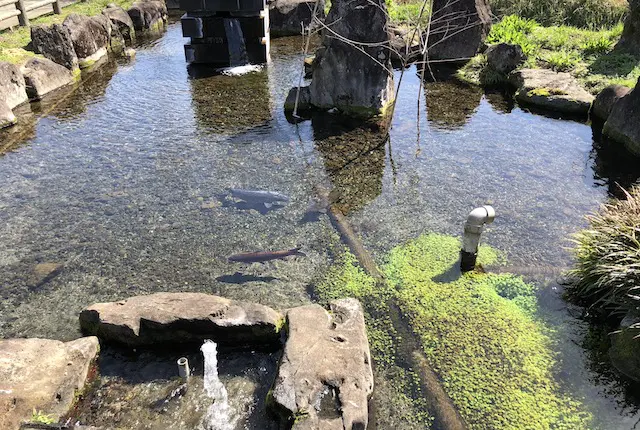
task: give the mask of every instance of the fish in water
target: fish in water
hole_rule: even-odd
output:
[[[262,251],[246,253],[235,254],[228,257],[229,262],[240,262],[245,263],[264,262],[279,259],[283,259],[289,256],[305,256],[307,255],[300,251],[300,246],[289,250],[273,251]]]
[[[278,192],[257,190],[248,190],[231,188],[229,191],[232,198],[250,203],[258,204],[262,204],[266,207],[269,208],[275,204],[282,202],[286,203],[289,202],[289,197]]]

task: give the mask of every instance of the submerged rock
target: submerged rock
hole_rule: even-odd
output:
[[[298,430],[307,429],[366,429],[368,422],[368,400],[373,392],[373,379],[371,360],[362,307],[356,299],[344,299],[331,302],[331,315],[319,305],[311,305],[290,309],[287,313],[288,338],[272,392],[275,405],[289,417],[297,417],[292,428]]]
[[[135,28],[132,20],[128,13],[121,7],[114,5],[108,5],[102,12],[103,15],[107,17],[115,28],[116,27],[126,42],[132,42],[135,38]]]
[[[73,74],[65,67],[45,58],[32,58],[21,68],[25,79],[27,94],[31,100],[40,100],[45,94],[69,84],[73,82]]]
[[[87,16],[73,13],[66,17],[63,24],[69,31],[78,60],[81,68],[89,67],[107,54],[109,43],[109,34],[107,29],[101,20]]]
[[[86,337],[65,343],[56,340],[40,339],[10,339],[0,340],[0,428],[8,430],[19,429],[21,421],[28,421],[35,411],[48,416],[56,421],[68,412],[75,402],[77,393],[81,392],[85,384],[91,363],[97,356],[99,349],[98,339],[94,337]]]
[[[309,99],[312,106],[325,110],[336,108],[343,113],[354,116],[371,117],[384,113],[394,98],[393,77],[389,52],[389,34],[387,30],[387,18],[385,2],[381,0],[335,0],[325,21],[332,23],[331,30],[324,30],[322,46],[316,53],[311,84],[309,88]],[[342,39],[353,41],[357,47],[343,41]]]
[[[8,127],[15,124],[17,121],[17,119],[9,107],[4,100],[0,100],[0,129]]]
[[[505,75],[513,71],[524,62],[526,58],[520,45],[503,43],[489,46],[485,53],[487,58],[487,62],[489,66],[499,73]]]
[[[85,333],[96,335],[103,339],[132,346],[174,343],[199,342],[210,339],[217,343],[246,344],[263,344],[279,342],[282,316],[273,309],[259,304],[236,301],[217,296],[198,293],[158,293],[144,296],[137,296],[118,302],[94,304],[80,313],[80,326]]]
[[[553,111],[578,115],[587,115],[595,96],[587,92],[570,73],[560,73],[545,69],[522,69],[510,75],[510,82],[517,88],[516,99],[520,103],[533,105],[545,109]]]
[[[487,0],[433,0],[433,14],[427,43],[428,51],[428,61],[446,61],[451,64],[463,64],[476,55],[484,42],[491,28],[491,10]]]
[[[629,6],[630,12],[625,20],[623,32],[620,39],[615,48],[616,51],[629,53],[640,57],[640,0],[629,0]]]
[[[37,26],[31,27],[31,38],[33,47],[35,52],[43,55],[47,58],[73,71],[77,70],[79,66],[78,60],[69,29],[61,24],[53,24],[50,26]]]
[[[9,109],[12,109],[19,105],[28,101],[28,97],[26,91],[26,87],[24,78],[18,66],[7,62],[0,62],[0,100],[3,101],[7,105]]]
[[[623,144],[628,150],[636,155],[640,155],[640,78],[634,89],[615,103],[605,124],[603,130],[603,134],[608,137]]]
[[[307,29],[312,25],[313,12],[316,2],[315,0],[274,0],[269,3],[269,30],[272,36],[276,37],[281,36],[285,36],[300,35],[302,32],[302,28]],[[320,0],[317,9],[317,16],[320,20],[324,18],[324,0]]]
[[[132,20],[134,27],[136,31],[141,31],[157,29],[161,26],[163,26],[167,18],[167,8],[164,1],[156,0],[146,0],[135,2],[127,12]]]
[[[620,85],[610,85],[601,91],[596,97],[594,101],[590,112],[591,116],[601,120],[606,121],[610,114],[615,104],[620,99],[628,94],[631,90],[630,88]]]

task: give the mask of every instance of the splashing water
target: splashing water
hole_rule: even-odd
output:
[[[241,66],[249,63],[243,32],[239,20],[236,18],[224,18],[223,21],[227,39],[230,62],[230,66]]]
[[[220,380],[218,375],[217,362],[217,344],[210,340],[206,340],[201,348],[204,358],[204,387],[207,394],[214,401],[208,409],[204,417],[201,427],[202,430],[235,430],[235,420],[231,420],[231,412],[228,400],[227,390]]]

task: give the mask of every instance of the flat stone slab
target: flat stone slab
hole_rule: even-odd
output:
[[[292,429],[299,430],[338,430],[365,429],[368,424],[368,400],[373,392],[373,378],[370,353],[362,307],[356,299],[343,299],[330,302],[331,315],[319,305],[311,305],[290,309],[287,313],[288,338],[272,393],[275,404],[284,414],[297,417]]]
[[[19,429],[22,422],[31,420],[34,410],[57,420],[73,406],[76,394],[84,387],[91,364],[99,352],[99,343],[97,337],[86,337],[65,343],[56,340],[40,339],[10,339],[0,340],[0,428],[4,430]]]
[[[594,96],[585,90],[575,78],[568,73],[560,73],[545,69],[522,69],[511,74],[510,81],[517,89],[516,100],[521,103],[533,105],[547,110],[578,115],[587,115],[594,100]]]
[[[209,338],[217,343],[237,345],[266,344],[279,342],[283,318],[280,313],[268,307],[259,304],[236,301],[217,296],[200,293],[158,293],[149,295],[133,297],[117,302],[95,304],[82,311],[80,315],[80,326],[85,333],[96,335],[103,339],[131,346],[148,346],[156,344],[199,342]]]

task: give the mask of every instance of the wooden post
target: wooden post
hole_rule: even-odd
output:
[[[19,22],[21,26],[30,26],[29,19],[27,15],[26,8],[24,2],[24,0],[18,0],[15,4],[16,8],[21,12],[19,16],[18,17]]]
[[[55,14],[61,14],[62,12],[61,3],[60,5],[60,0],[55,0],[53,3],[53,10]]]

